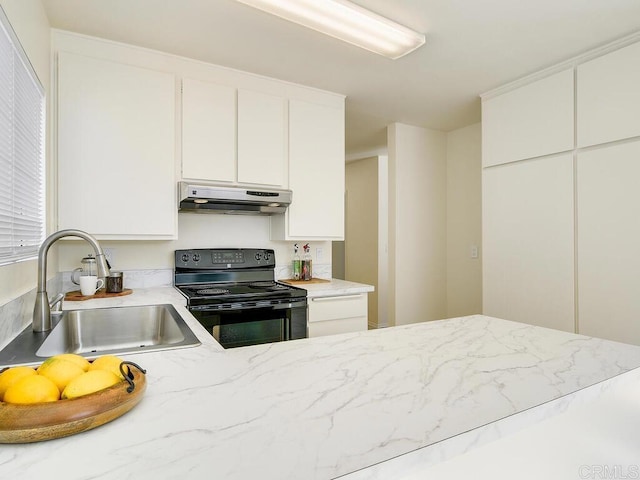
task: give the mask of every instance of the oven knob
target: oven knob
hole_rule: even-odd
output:
[[[198,262],[200,259],[200,254],[196,253],[195,253],[192,258],[194,262]]]
[[[259,252],[258,251],[255,255],[255,259],[256,261],[260,261],[261,259],[261,253]]]
[[[184,253],[183,255],[182,253],[181,260],[184,262],[188,262],[190,257],[189,256],[188,254]]]
[[[270,254],[267,252],[265,252],[264,255],[264,259],[265,261],[269,261],[270,259]]]

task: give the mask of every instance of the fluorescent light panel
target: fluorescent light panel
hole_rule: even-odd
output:
[[[392,59],[397,59],[413,51],[425,43],[425,36],[410,29],[345,0],[236,0],[242,3],[264,11],[365,49]]]

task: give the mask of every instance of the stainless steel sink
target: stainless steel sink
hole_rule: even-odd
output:
[[[62,353],[75,353],[87,356],[133,353],[172,349],[200,345],[199,341],[171,304],[105,308],[65,311],[60,320],[48,334],[32,332],[31,324],[12,342],[0,352],[0,365],[10,365],[38,363],[44,358]]]

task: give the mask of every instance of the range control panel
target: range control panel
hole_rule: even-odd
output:
[[[236,269],[264,267],[275,267],[275,257],[274,250],[268,249],[252,249],[243,248],[239,249],[202,249],[180,250],[175,250],[175,264],[176,268],[213,270]]]

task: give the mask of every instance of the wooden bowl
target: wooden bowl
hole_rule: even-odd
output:
[[[146,385],[144,370],[131,367],[129,377],[135,386],[129,394],[130,383],[123,381],[110,387],[85,396],[51,402],[23,405],[0,402],[0,443],[30,443],[64,437],[95,428],[119,417],[130,410],[141,401]]]

